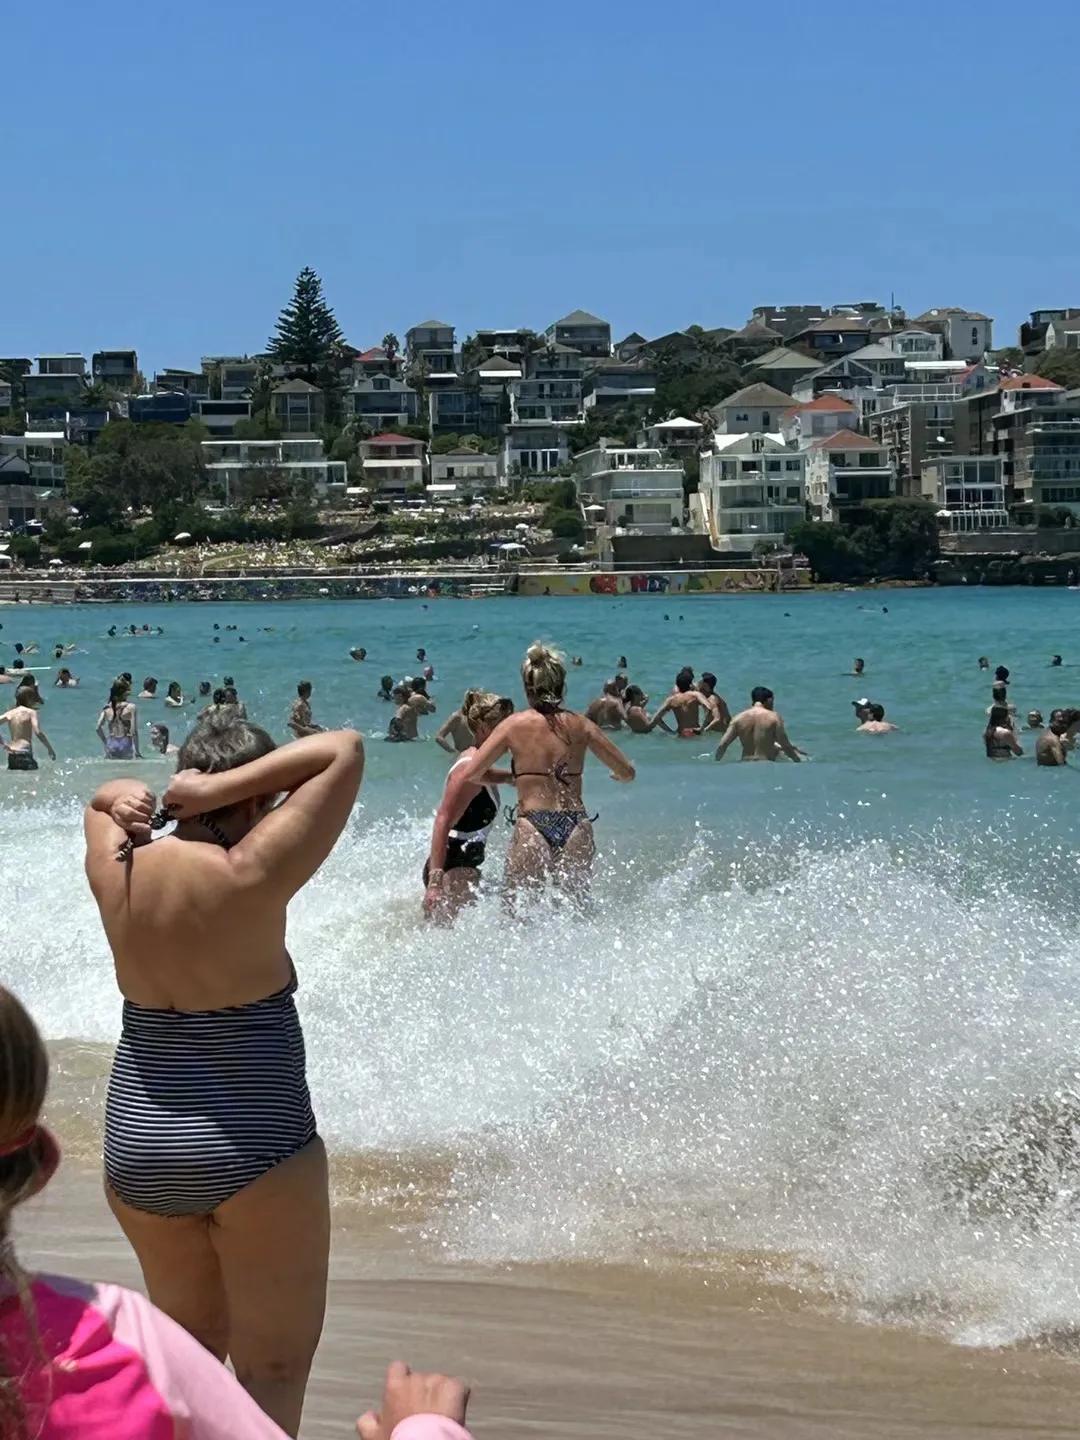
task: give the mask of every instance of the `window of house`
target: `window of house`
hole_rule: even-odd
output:
[[[782,468],[782,463],[778,460],[770,460],[767,461],[767,471],[771,474],[780,472]]]
[[[785,463],[785,467],[788,472],[797,472],[799,468],[799,461],[795,460],[787,460]]]
[[[787,486],[787,498],[789,502],[798,503],[801,498],[801,491],[799,486]]]
[[[764,451],[764,438],[760,436],[755,436],[752,440],[752,453],[758,454]]]
[[[763,411],[762,414],[762,427],[769,430],[771,422],[771,412]]]
[[[389,379],[385,378],[375,378],[373,381],[373,390],[389,390]]]
[[[744,412],[736,412],[735,419],[736,423],[748,423],[748,413]]]

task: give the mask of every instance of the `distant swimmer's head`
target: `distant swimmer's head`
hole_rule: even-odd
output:
[[[21,671],[25,669],[25,662],[21,659],[16,659],[13,663],[13,670],[17,671]]]
[[[158,683],[157,677],[148,676],[144,678],[143,685],[144,690],[152,692],[156,691]]]
[[[380,684],[382,691],[391,692],[394,686],[393,675],[385,675],[381,677]]]
[[[1009,668],[1003,665],[998,665],[995,670],[995,677],[997,681],[1004,684],[1008,684],[1010,676]]]
[[[521,670],[523,687],[530,706],[541,711],[559,709],[563,704],[566,688],[566,666],[561,654],[540,642],[534,642],[527,651]]]
[[[869,719],[879,722],[884,720],[885,716],[885,707],[879,703],[872,703],[869,707]]]
[[[1063,664],[1061,654],[1056,654],[1052,657],[1051,664],[1052,667],[1059,667]]]
[[[234,718],[227,712],[225,716],[211,716],[199,722],[180,747],[177,759],[177,771],[192,769],[205,773],[219,773],[240,768],[276,750],[276,743],[266,731],[248,721]],[[238,805],[213,812],[214,817],[236,817],[241,823],[238,828],[240,834],[247,832],[272,806],[277,796],[267,795],[242,802]]]
[[[699,683],[699,687],[706,695],[711,696],[715,691],[717,683],[717,677],[712,672],[702,672]]]
[[[349,652],[350,657],[357,661],[365,661],[367,653],[365,647],[352,647]]]
[[[212,701],[215,706],[223,705],[227,703],[227,696],[224,687],[218,687],[213,690]]]
[[[862,675],[865,668],[865,662],[863,658],[858,657],[854,660],[853,669],[853,673],[856,675]]]
[[[627,659],[625,655],[620,655],[617,667],[620,670],[626,670],[628,667]]]
[[[467,705],[463,710],[464,717],[477,743],[482,744],[504,719],[513,712],[513,701],[506,697],[501,697],[492,692],[472,691],[466,694]]]
[[[230,675],[224,675],[222,683],[225,688],[233,687],[235,683],[234,677]]]
[[[753,705],[760,705],[770,709],[773,707],[774,695],[770,688],[759,686],[753,689],[751,693],[751,700]]]
[[[399,683],[394,685],[391,692],[392,698],[400,704],[404,704],[408,702],[414,692],[409,684]]]
[[[150,725],[149,734],[151,747],[162,754],[166,754],[170,741],[170,733],[167,726],[155,723]]]
[[[688,693],[694,686],[694,672],[692,668],[688,666],[684,666],[677,674],[675,678],[675,688],[682,693]]]
[[[33,1020],[18,999],[8,990],[0,986],[0,1240],[6,1241],[10,1213],[15,1207],[39,1193],[51,1179],[59,1163],[59,1148],[51,1133],[40,1124],[48,1086],[49,1065],[46,1048]]]
[[[208,697],[211,693],[211,686],[209,681],[203,681],[199,683],[198,692],[200,697]]]
[[[604,682],[603,687],[603,694],[608,697],[617,698],[621,695],[624,687],[620,685],[618,678],[613,678]]]
[[[416,659],[422,663],[426,660],[426,649],[422,647],[417,649],[416,654]]]
[[[1044,722],[1043,716],[1041,711],[1036,708],[1028,712],[1027,719],[1027,726],[1032,729],[1043,728]]]
[[[175,680],[171,680],[167,688],[167,694],[170,698],[179,699],[182,695],[182,690],[179,682]]]
[[[410,683],[412,693],[427,697],[427,676],[415,677]]]
[[[1069,712],[1061,708],[1057,708],[1052,711],[1050,715],[1049,724],[1048,728],[1056,735],[1064,735],[1067,731],[1069,727],[1069,722],[1068,718]]]
[[[429,682],[434,679],[434,669],[430,664],[426,664],[423,668],[422,673],[424,680]]]
[[[234,685],[227,685],[224,687],[225,703],[235,705],[239,703],[238,698],[238,693]]]
[[[978,665],[981,671],[989,669],[989,659],[985,656],[980,656],[978,660]]]
[[[312,693],[312,683],[308,680],[303,680],[297,684],[297,691],[298,697],[305,700],[310,698]]]
[[[635,708],[643,707],[646,703],[647,697],[641,688],[636,685],[629,685],[626,689],[623,695],[623,699],[628,707]]]

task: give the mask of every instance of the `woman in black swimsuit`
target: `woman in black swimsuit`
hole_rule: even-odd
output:
[[[444,924],[452,921],[463,906],[471,902],[478,887],[485,854],[487,836],[499,811],[499,793],[494,781],[513,778],[503,772],[490,772],[474,782],[465,778],[466,768],[478,749],[513,710],[513,702],[489,692],[468,691],[461,709],[475,742],[461,753],[448,773],[442,800],[435,817],[430,853],[422,874],[425,888],[424,907],[426,914]]]
[[[507,719],[482,745],[463,770],[464,780],[475,785],[509,749],[518,795],[516,820],[507,860],[506,879],[509,889],[555,877],[564,888],[579,892],[586,888],[595,851],[592,822],[582,800],[582,774],[586,753],[590,751],[608,766],[614,779],[628,783],[636,777],[634,767],[607,735],[585,717],[565,709],[566,668],[560,655],[538,643],[530,647],[522,667],[522,679],[529,708]]]

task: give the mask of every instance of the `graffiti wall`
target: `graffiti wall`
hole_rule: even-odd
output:
[[[518,576],[517,593],[527,596],[560,596],[658,594],[682,595],[760,592],[801,588],[810,584],[809,570],[800,571],[750,568],[744,570],[726,569],[722,570],[653,572],[528,573]]]

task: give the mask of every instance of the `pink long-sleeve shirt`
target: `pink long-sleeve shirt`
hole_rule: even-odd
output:
[[[37,1276],[30,1285],[31,1314],[25,1313],[18,1296],[7,1296],[0,1303],[0,1340],[7,1374],[20,1377],[20,1395],[32,1433],[44,1440],[286,1440],[284,1433],[261,1410],[231,1374],[191,1336],[139,1294],[113,1285],[89,1284],[65,1277]],[[390,1440],[470,1440],[469,1431],[442,1416],[413,1416],[397,1426]]]

